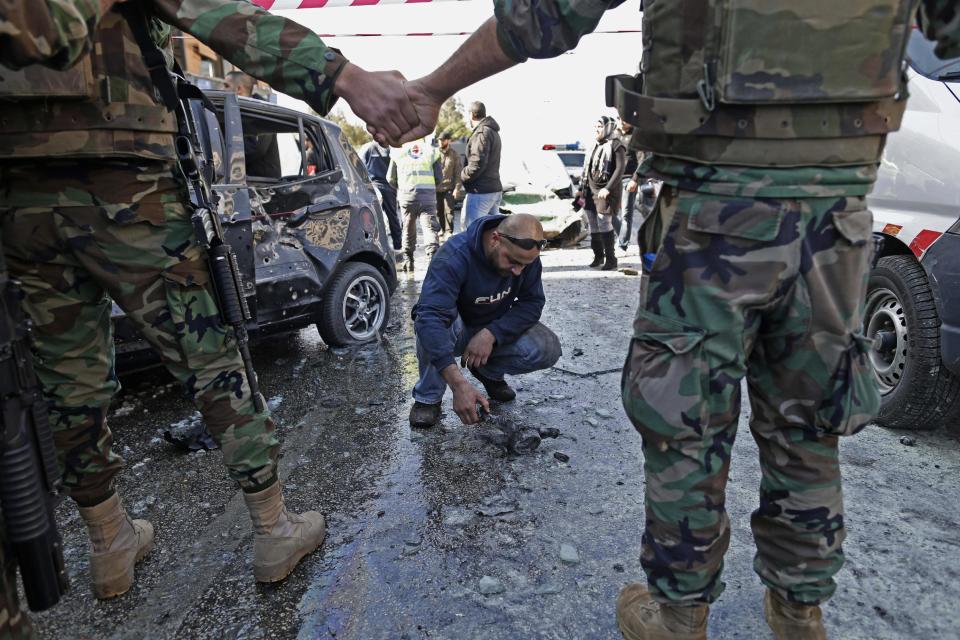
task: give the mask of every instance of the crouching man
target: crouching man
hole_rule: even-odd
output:
[[[421,428],[433,426],[439,419],[443,395],[448,385],[453,391],[453,408],[465,425],[480,422],[479,405],[489,410],[488,398],[464,378],[461,367],[466,367],[483,386],[491,399],[508,403],[517,395],[504,379],[504,374],[517,375],[551,367],[560,358],[561,350],[557,336],[539,321],[545,301],[541,279],[542,267],[539,255],[546,244],[540,222],[529,214],[515,214],[509,216],[495,215],[479,218],[463,233],[451,237],[440,249],[429,266],[418,302],[413,309],[420,377],[413,390],[414,404],[410,413],[411,426]]]

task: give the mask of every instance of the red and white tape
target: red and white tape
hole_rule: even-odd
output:
[[[257,5],[267,10],[283,10],[359,6],[389,5],[398,4],[418,4],[432,2],[462,2],[471,0],[251,0]]]
[[[322,38],[360,38],[383,37],[430,37],[453,36],[465,36],[472,35],[472,31],[466,32],[422,32],[400,33],[343,33],[339,34],[329,33],[317,33]],[[619,34],[642,33],[638,28],[637,30],[598,30],[586,35],[597,34]]]

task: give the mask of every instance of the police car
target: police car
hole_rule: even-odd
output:
[[[910,99],[901,130],[889,137],[874,190],[867,200],[873,213],[879,258],[869,278],[864,325],[865,334],[875,342],[870,356],[883,397],[878,424],[905,429],[933,429],[945,424],[957,429],[960,424],[960,190],[957,185],[960,174],[960,59],[940,60],[933,55],[932,45],[915,32],[908,45]]]
[[[574,143],[554,144],[544,144],[542,148],[545,151],[555,152],[562,162],[574,185],[579,188],[585,157],[585,151],[581,146],[579,142]]]

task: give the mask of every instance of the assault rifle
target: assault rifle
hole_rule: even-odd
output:
[[[61,476],[46,406],[35,375],[28,340],[28,326],[19,306],[19,289],[15,281],[7,279],[4,271],[0,270],[0,507],[5,538],[15,556],[29,607],[35,611],[45,610],[56,604],[69,587],[63,559],[62,542],[53,516]]]
[[[186,101],[194,98],[213,108],[199,89],[168,69],[165,56],[151,37],[146,15],[139,0],[130,0],[115,7],[125,17],[141,50],[143,58],[159,96],[166,107],[175,114],[178,127],[174,144],[180,169],[192,190],[195,200],[192,217],[197,241],[206,251],[212,280],[222,320],[233,329],[256,410],[260,412],[265,409],[249,349],[249,338],[246,325],[251,316],[244,293],[243,280],[233,248],[225,239],[218,212],[211,203],[209,187],[198,163],[195,149],[199,148],[199,140],[188,116]]]

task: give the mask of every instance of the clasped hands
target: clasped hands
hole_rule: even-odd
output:
[[[440,108],[445,98],[432,92],[423,79],[408,82],[400,71],[367,71],[351,63],[347,63],[337,80],[334,89],[335,93],[345,99],[355,114],[366,122],[368,132],[381,144],[397,147],[406,142],[420,138],[432,132],[436,124]]]

